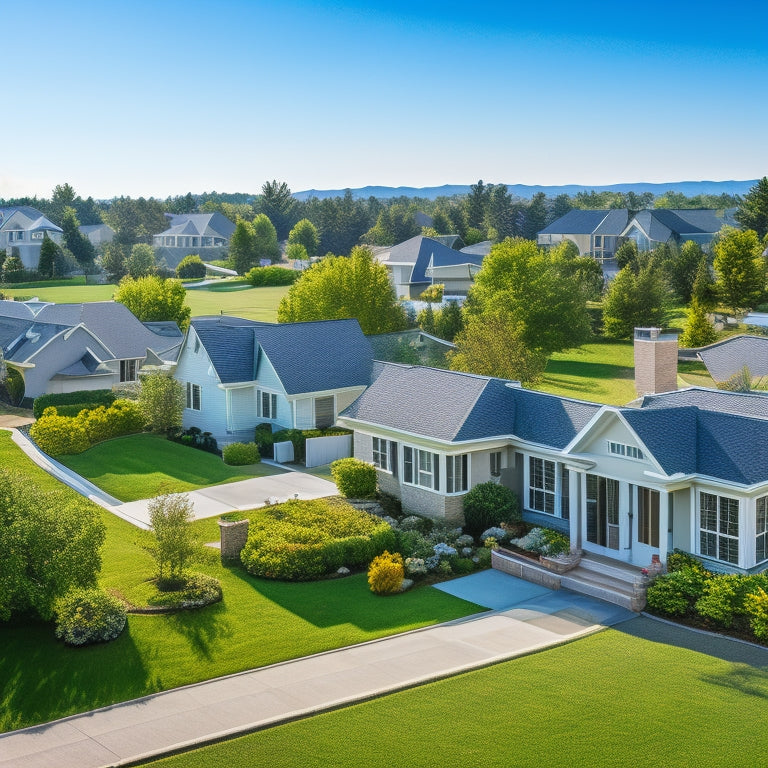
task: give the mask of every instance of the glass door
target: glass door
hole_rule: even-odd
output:
[[[619,550],[620,544],[619,509],[619,481],[591,474],[586,474],[586,541],[606,549]]]

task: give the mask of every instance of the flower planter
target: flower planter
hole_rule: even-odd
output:
[[[581,558],[581,553],[569,553],[571,554],[549,557],[543,555],[539,557],[539,561],[542,566],[555,573],[560,574],[568,572],[579,565]]]

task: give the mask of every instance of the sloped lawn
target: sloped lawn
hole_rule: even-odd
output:
[[[19,620],[0,624],[0,730],[5,731],[42,722],[173,687],[433,624],[471,614],[482,609],[427,586],[389,600],[371,595],[364,574],[337,580],[293,584],[256,579],[241,570],[222,568],[217,553],[210,549],[204,560],[193,567],[222,581],[224,601],[199,611],[160,616],[130,615],[125,632],[113,643],[74,649],[54,640],[53,625]],[[104,511],[107,536],[103,552],[102,586],[138,604],[148,590],[147,582],[154,574],[153,562],[145,548],[149,535]],[[42,487],[59,487],[58,482],[31,463],[10,440],[10,433],[0,431],[0,467],[12,466]],[[195,525],[203,542],[213,540],[215,531],[210,520]]]
[[[97,444],[82,454],[59,457],[59,461],[117,499],[126,502],[153,497],[164,492],[185,492],[212,485],[234,482],[251,478],[284,473],[279,468],[263,463],[241,467],[228,466],[216,455],[175,443],[155,435],[140,434],[123,437]]]

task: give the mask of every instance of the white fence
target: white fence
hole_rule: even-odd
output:
[[[350,457],[352,453],[352,435],[332,435],[323,437],[310,438],[306,439],[306,453],[305,466],[309,468],[326,464],[341,458]]]

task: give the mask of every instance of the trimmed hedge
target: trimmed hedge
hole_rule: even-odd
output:
[[[245,274],[245,278],[255,287],[278,286],[292,285],[302,274],[300,271],[277,266],[268,266],[264,267],[254,267]]]
[[[335,572],[342,566],[359,569],[365,567],[378,554],[395,547],[395,535],[388,523],[370,514],[358,510],[340,499],[327,498],[314,500],[290,500],[282,504],[265,508],[250,522],[248,539],[241,553],[241,561],[248,572],[256,576],[276,579],[301,581],[317,579]]]
[[[100,406],[109,407],[117,399],[117,395],[111,390],[84,390],[75,392],[56,394],[45,394],[34,399],[33,408],[33,414],[36,419],[40,418],[46,408],[51,407],[70,406],[80,408],[73,415],[84,409],[90,409]],[[69,415],[60,411],[58,415]]]
[[[245,443],[239,442],[224,446],[222,453],[222,457],[225,464],[234,466],[238,466],[254,464],[261,461],[259,450],[255,443]]]
[[[476,485],[465,495],[463,505],[466,531],[474,536],[491,527],[506,523],[520,522],[522,518],[517,497],[511,490],[494,482],[490,481]]]
[[[348,498],[360,499],[373,497],[376,493],[377,480],[376,469],[373,465],[359,459],[350,457],[339,459],[331,463],[330,468],[333,479],[342,495]]]
[[[69,645],[79,646],[99,642],[107,642],[118,637],[126,626],[126,611],[124,605],[116,598],[99,589],[74,589],[58,600],[55,607],[56,619],[55,636]]]
[[[83,410],[75,417],[58,415],[56,407],[45,408],[41,417],[30,427],[30,436],[44,452],[52,456],[82,453],[96,443],[123,435],[140,432],[144,425],[144,418],[137,403],[129,400],[116,400],[108,409],[101,406],[92,410]]]
[[[181,279],[204,278],[206,274],[206,267],[199,255],[191,254],[182,259],[176,268],[175,275]]]

